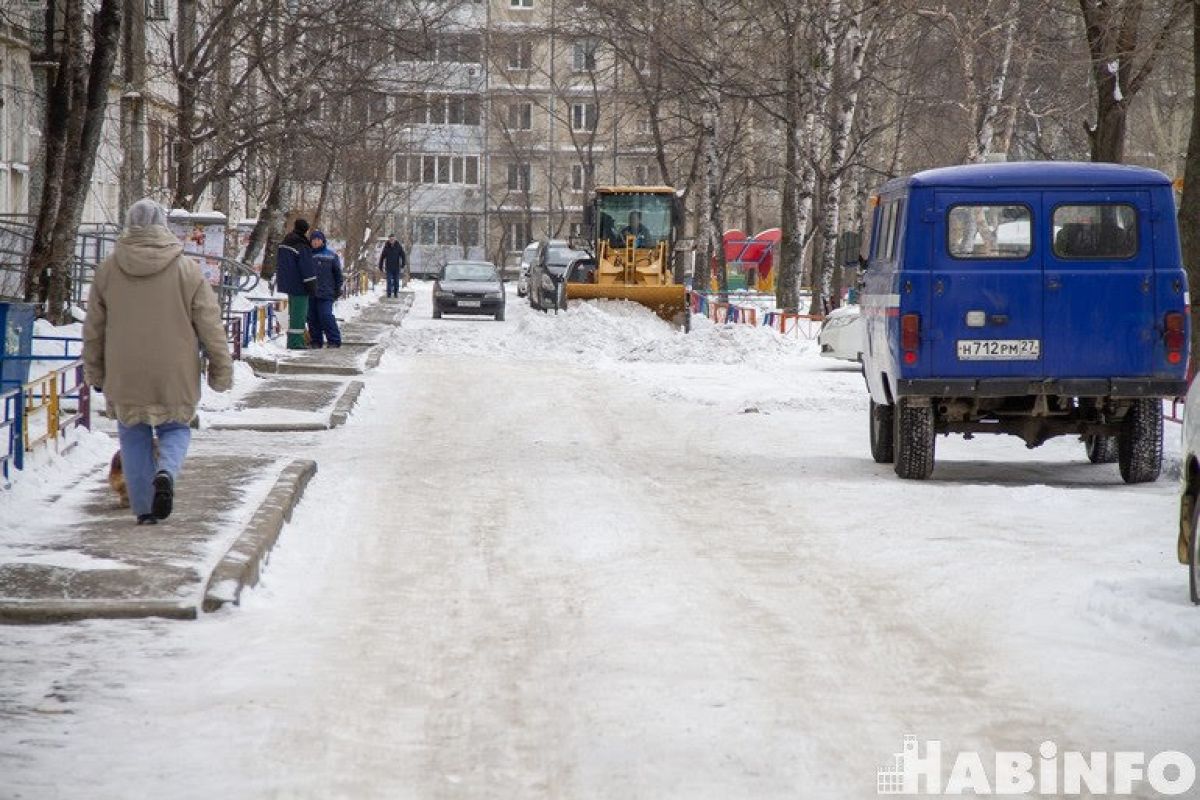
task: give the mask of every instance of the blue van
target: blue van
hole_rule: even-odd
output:
[[[1060,434],[1081,436],[1092,463],[1117,462],[1126,483],[1156,481],[1162,462],[1162,400],[1185,392],[1189,330],[1187,285],[1179,248],[1173,190],[1168,177],[1154,170],[1114,164],[1030,162],[971,165],[934,169],[887,182],[872,199],[871,224],[864,241],[862,310],[866,325],[863,366],[870,397],[870,439],[872,454],[877,463],[893,463],[900,478],[923,479],[933,473],[936,433],[1002,433],[1020,436],[1031,449]]]

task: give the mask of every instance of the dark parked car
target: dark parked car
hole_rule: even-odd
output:
[[[530,304],[533,308],[544,311],[566,307],[565,278],[568,267],[580,260],[590,258],[588,252],[571,249],[567,243],[559,240],[550,240],[542,243],[529,271],[528,288]]]
[[[505,317],[505,290],[499,271],[493,263],[481,261],[450,261],[442,268],[433,286],[433,319],[439,319],[445,314],[489,315],[501,322]]]

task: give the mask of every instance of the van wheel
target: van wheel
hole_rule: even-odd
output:
[[[935,452],[935,430],[932,406],[909,406],[901,400],[894,408],[894,469],[899,478],[922,480],[930,476],[934,468]]]
[[[1163,428],[1161,399],[1153,398],[1135,400],[1125,418],[1122,430],[1118,438],[1118,462],[1121,476],[1125,482],[1130,484],[1156,481],[1161,473]]]
[[[1118,436],[1107,436],[1093,435],[1084,437],[1085,448],[1089,461],[1094,464],[1100,464],[1117,463],[1119,455]]]
[[[894,446],[894,407],[889,405],[880,405],[871,400],[869,412],[870,416],[870,445],[872,457],[876,463],[883,464],[893,463],[895,459]]]

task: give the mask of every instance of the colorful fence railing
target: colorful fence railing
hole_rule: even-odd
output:
[[[759,308],[749,303],[741,303],[728,300],[722,300],[705,293],[692,291],[689,296],[689,305],[692,313],[704,315],[714,322],[720,324],[740,324],[757,325],[759,318]]]
[[[692,313],[704,315],[717,324],[732,324],[761,325],[770,327],[782,334],[791,334],[811,338],[816,337],[825,315],[785,312],[763,307],[774,302],[774,296],[765,294],[731,293],[723,297],[717,293],[689,292],[689,305]]]
[[[791,334],[811,339],[819,332],[820,324],[824,321],[824,316],[819,314],[802,314],[793,312],[771,311],[765,314],[763,324],[772,328],[784,335]]]
[[[365,269],[359,269],[347,273],[343,287],[343,297],[349,297],[364,294],[370,290],[374,284],[371,274]]]
[[[77,360],[26,383],[20,387],[4,394],[0,429],[3,433],[4,448],[0,453],[0,471],[6,484],[11,479],[13,471],[24,469],[26,455],[40,448],[53,446],[58,453],[73,444],[71,434],[79,427],[91,429],[91,401],[90,388],[84,380],[82,361]]]

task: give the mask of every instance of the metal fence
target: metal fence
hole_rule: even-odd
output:
[[[75,443],[71,435],[77,428],[91,428],[91,391],[84,379],[82,360],[75,360],[0,396],[0,475],[7,486],[12,476],[12,471],[24,469],[26,455],[40,448],[53,446],[57,452],[63,452]]]

